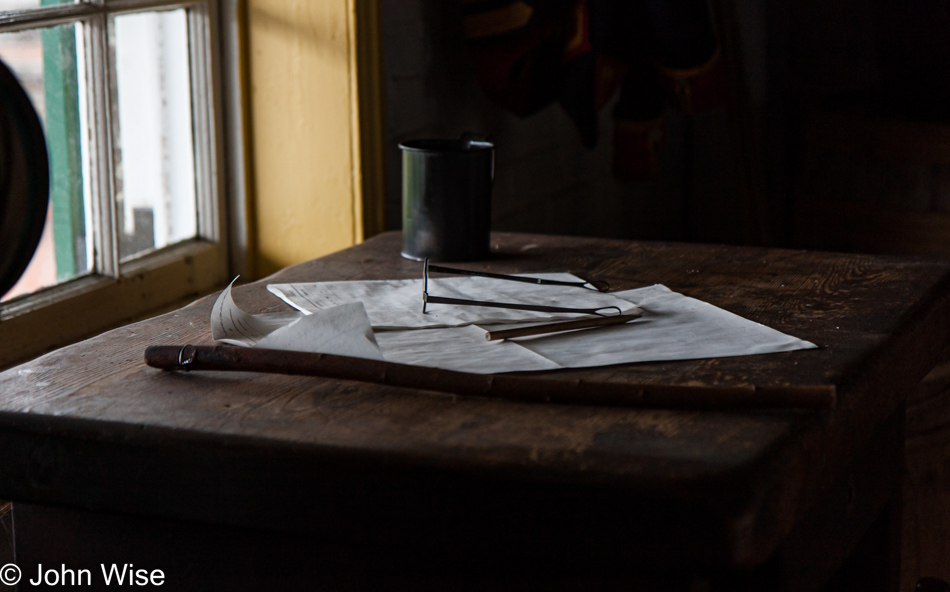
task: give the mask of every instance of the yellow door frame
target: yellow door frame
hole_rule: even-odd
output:
[[[241,10],[244,30],[243,68],[247,167],[248,270],[256,278],[284,267],[350,246],[383,229],[383,139],[379,9],[378,0],[245,0]]]

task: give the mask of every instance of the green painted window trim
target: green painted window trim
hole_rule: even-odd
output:
[[[42,30],[46,114],[45,122],[48,150],[50,155],[51,203],[57,280],[65,281],[87,271],[86,236],[80,139],[79,87],[75,29],[71,26],[60,26]],[[57,4],[56,0],[44,0],[42,4]]]

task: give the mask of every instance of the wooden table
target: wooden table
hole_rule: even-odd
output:
[[[493,259],[471,267],[504,272],[572,271],[582,276],[607,278],[616,291],[657,283],[820,345],[817,350],[721,359],[628,365],[546,373],[558,377],[696,388],[834,385],[838,406],[833,410],[695,411],[527,403],[450,395],[348,381],[260,374],[162,372],[145,366],[141,357],[149,344],[211,343],[208,322],[212,296],[169,314],[107,333],[0,374],[0,497],[13,500],[19,563],[30,578],[37,564],[98,569],[98,563],[133,563],[136,568],[163,569],[167,589],[590,589],[654,585],[656,589],[820,589],[832,576],[856,586],[861,573],[879,589],[896,589],[895,530],[899,517],[904,397],[930,369],[950,338],[950,263],[874,256],[496,233]],[[264,290],[268,282],[418,277],[420,265],[398,257],[400,235],[391,233],[234,290],[236,302],[251,312],[284,310],[286,306]]]

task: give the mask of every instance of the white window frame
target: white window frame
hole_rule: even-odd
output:
[[[0,369],[153,312],[172,308],[224,284],[232,271],[240,272],[243,265],[229,265],[229,261],[245,261],[243,140],[238,59],[237,0],[86,0],[82,2],[0,13],[0,33],[81,22],[85,32],[86,77],[89,88],[90,154],[100,156],[91,160],[93,211],[100,225],[94,240],[94,273],[0,304]],[[118,254],[112,149],[110,144],[111,104],[107,74],[109,65],[106,31],[108,19],[116,14],[187,8],[191,65],[198,224],[198,237],[121,263]]]

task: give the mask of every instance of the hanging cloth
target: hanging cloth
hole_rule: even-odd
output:
[[[663,136],[663,115],[667,107],[691,114],[711,108],[723,100],[726,88],[724,68],[706,0],[462,0],[463,31],[473,55],[477,76],[487,96],[519,116],[526,116],[557,102],[576,125],[581,142],[589,148],[597,145],[599,112],[620,91],[614,110],[614,173],[618,178],[644,180],[657,175],[657,156]]]

